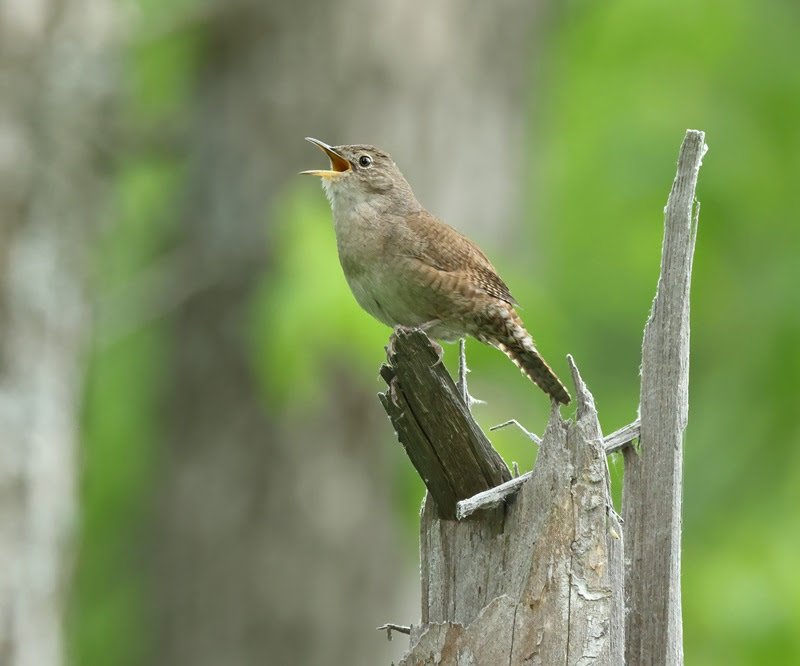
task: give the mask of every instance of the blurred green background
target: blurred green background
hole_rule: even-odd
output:
[[[403,653],[403,636],[388,644],[374,626],[418,620],[416,529],[422,489],[375,397],[388,330],[357,308],[340,271],[328,204],[316,180],[294,177],[299,169],[321,168],[325,158],[302,140],[308,134],[333,144],[372,143],[391,152],[424,205],[481,244],[509,285],[541,350],[561,376],[567,375],[565,354],[572,353],[596,399],[606,434],[634,420],[637,406],[641,337],[658,275],[665,205],[685,129],[704,129],[709,147],[699,178],[700,219],[692,291],[691,405],[685,449],[683,594],[686,661],[697,666],[800,663],[800,427],[791,414],[800,406],[800,223],[800,49],[800,8],[789,0],[547,2],[430,6],[426,3],[117,1],[109,6],[121,28],[107,49],[116,68],[114,103],[97,116],[112,136],[102,150],[109,197],[92,239],[86,289],[95,308],[81,414],[79,537],[66,631],[70,663],[82,666],[152,664],[387,664]],[[513,417],[540,434],[550,405],[501,354],[470,340],[471,392],[488,403],[475,411],[484,429]],[[491,438],[506,460],[530,470],[536,453],[521,433],[506,428]],[[454,372],[457,346],[447,346],[446,364]],[[614,457],[611,464],[618,483],[623,463]]]
[[[637,407],[641,335],[658,274],[662,217],[679,145],[686,127],[706,130],[709,146],[697,193],[702,205],[693,283],[691,409],[687,435],[683,579],[686,656],[692,665],[789,663],[800,658],[800,431],[790,415],[800,406],[800,300],[798,296],[800,144],[800,52],[794,46],[800,22],[792,2],[621,2],[578,2],[545,13],[528,64],[518,64],[531,83],[520,103],[524,108],[526,145],[516,177],[519,215],[500,242],[489,217],[472,231],[510,284],[542,349],[564,375],[564,353],[573,353],[596,396],[606,433],[631,421]],[[293,182],[295,164],[312,169],[325,161],[296,134],[289,142],[293,155],[271,154],[283,176],[271,204],[256,220],[228,219],[230,225],[257,223],[273,263],[253,288],[247,316],[250,358],[264,409],[277,421],[319,420],[323,403],[338,400],[331,377],[343,372],[366,395],[383,389],[376,377],[388,331],[357,309],[340,272],[327,203],[316,182]],[[158,466],[158,433],[154,426],[163,363],[175,342],[167,316],[140,327],[94,355],[86,408],[84,526],[74,625],[75,663],[136,663],[148,644],[147,601],[125,555]],[[98,252],[101,289],[125,282],[181,238],[168,211],[185,187],[186,156],[130,152],[116,176],[115,225]],[[199,79],[217,57],[202,21],[165,35],[149,32],[165,10],[161,4],[141,4],[141,39],[134,39],[127,58],[129,121],[146,127],[183,125]],[[544,428],[547,406],[500,354],[469,342],[473,392],[489,403],[476,411],[485,427],[515,416],[536,432]],[[376,467],[392,498],[391,520],[413,576],[417,511],[423,491],[372,400],[363,405],[377,424],[370,442],[387,461]],[[506,459],[529,469],[535,454],[518,432],[502,431],[492,439]],[[353,86],[372,84],[362,71],[340,71],[341,89],[317,102],[319,114],[349,103]],[[370,141],[396,153],[372,121],[370,135],[320,136],[330,142]],[[447,172],[449,146],[427,156]],[[336,32],[318,50],[320,68],[337,41]],[[465,187],[476,186],[467,170],[447,176]],[[414,151],[400,165],[415,186]],[[503,128],[470,127],[460,141]],[[367,642],[372,626],[392,618],[374,617],[359,638]],[[424,118],[405,119],[411,129]],[[455,346],[446,361],[454,368]]]

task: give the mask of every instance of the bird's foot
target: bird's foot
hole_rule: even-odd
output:
[[[432,367],[435,367],[443,362],[444,352],[443,347],[438,342],[434,340],[429,338],[431,344],[435,351],[437,355],[437,359],[435,363],[434,363]]]
[[[398,333],[409,334],[415,330],[421,331],[425,333],[432,327],[440,323],[440,319],[435,319],[417,326],[412,327],[401,325],[397,325],[393,327],[393,332],[389,340],[389,344],[387,347],[387,354],[394,354],[394,342]],[[442,363],[444,354],[442,346],[434,339],[428,336],[429,340],[437,355],[437,359],[433,366],[434,367]]]
[[[393,327],[393,336],[395,336],[399,333],[410,334],[415,328],[402,325],[397,325]]]
[[[443,362],[444,352],[442,346],[427,333],[433,327],[441,323],[441,319],[434,319],[427,322],[421,323],[417,328],[428,335],[430,341],[437,355],[437,361],[435,362],[433,368]]]
[[[393,355],[395,352],[394,346],[397,339],[398,333],[409,334],[414,330],[414,328],[401,325],[397,325],[393,327],[393,331],[389,338],[388,344],[386,348],[387,354],[389,356]]]

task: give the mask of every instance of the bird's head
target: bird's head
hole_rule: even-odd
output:
[[[362,202],[375,202],[382,201],[396,205],[403,203],[416,203],[414,196],[406,180],[390,156],[379,149],[369,145],[346,145],[333,147],[313,138],[306,139],[320,148],[330,160],[330,170],[307,170],[300,174],[320,176],[327,195],[333,205],[355,205]]]

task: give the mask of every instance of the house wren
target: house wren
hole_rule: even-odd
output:
[[[562,383],[540,355],[514,308],[517,303],[486,256],[472,241],[425,210],[416,199],[408,183],[389,155],[371,145],[332,146],[312,138],[307,138],[325,152],[332,169],[305,171],[301,173],[320,176],[331,206],[340,262],[351,291],[363,309],[388,326],[419,327],[432,337],[450,342],[466,335],[501,349],[535,384],[557,401],[568,405],[571,397]]]

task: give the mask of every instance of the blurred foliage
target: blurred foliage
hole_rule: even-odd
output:
[[[535,127],[543,153],[533,210],[540,221],[530,233],[550,251],[539,259],[545,276],[557,271],[564,321],[559,343],[574,354],[596,396],[606,431],[627,423],[636,404],[641,327],[654,292],[662,230],[662,210],[674,172],[678,143],[686,127],[706,130],[710,148],[700,174],[698,197],[702,205],[693,277],[691,399],[685,466],[683,593],[686,660],[694,664],[790,663],[800,658],[800,578],[797,572],[800,470],[798,426],[788,417],[799,404],[796,377],[800,369],[800,309],[797,294],[797,261],[800,233],[796,220],[800,158],[796,111],[800,106],[799,52],[794,48],[799,22],[796,4],[784,2],[641,3],[626,1],[572,4],[550,45],[553,58]]]
[[[155,322],[96,351],[90,368],[85,407],[84,443],[86,454],[83,468],[82,501],[83,510],[82,543],[76,581],[76,610],[70,639],[77,663],[139,664],[146,660],[147,643],[142,638],[132,643],[128,634],[147,637],[145,586],[141,571],[140,533],[143,516],[148,509],[147,490],[156,468],[158,433],[158,389],[165,383],[163,368],[168,359],[161,322]],[[133,279],[158,256],[173,229],[174,220],[164,219],[163,210],[169,210],[179,176],[172,164],[134,161],[122,168],[118,177],[114,233],[100,245],[97,292],[106,297]]]
[[[81,490],[82,512],[81,538],[69,630],[70,661],[74,664],[132,666],[148,662],[149,640],[146,558],[143,548],[147,514],[152,509],[148,492],[157,469],[160,428],[159,401],[164,388],[169,357],[165,320],[141,321],[134,331],[127,330],[127,322],[104,321],[102,304],[111,302],[164,255],[174,241],[178,221],[173,214],[183,181],[182,163],[160,144],[164,136],[158,133],[152,142],[136,145],[134,150],[120,156],[108,228],[98,247],[94,290],[101,307],[101,318],[96,331],[97,342],[89,367],[83,431],[84,455]],[[188,84],[196,64],[191,56],[195,53],[185,35],[173,35],[157,39],[144,39],[128,56],[127,128],[132,134],[175,123],[185,107]]]
[[[795,45],[800,23],[797,5],[787,0],[684,2],[614,0],[607,2],[572,2],[557,11],[535,68],[537,83],[531,99],[531,171],[525,175],[525,218],[516,247],[492,247],[490,254],[514,292],[543,352],[562,376],[567,375],[564,353],[573,353],[596,399],[606,433],[631,421],[637,408],[641,334],[656,288],[665,202],[685,128],[705,129],[710,149],[701,172],[698,197],[702,204],[692,295],[692,398],[686,447],[683,585],[686,661],[703,666],[794,662],[800,659],[800,577],[796,568],[800,542],[800,427],[790,416],[800,403],[800,308],[798,297],[800,142],[800,52]],[[156,466],[159,370],[168,352],[158,321],[94,354],[86,408],[83,535],[73,628],[75,664],[134,664],[146,653],[146,626],[135,540],[148,485]],[[276,416],[314,418],[314,407],[326,398],[316,377],[334,359],[351,367],[367,389],[383,390],[376,377],[389,331],[360,311],[349,293],[337,261],[329,210],[318,185],[307,180],[293,184],[267,216],[265,238],[278,262],[260,284],[252,309],[251,350],[266,405]],[[178,159],[128,156],[119,175],[114,230],[104,241],[98,259],[98,293],[130,280],[172,242],[168,211],[181,191]],[[140,40],[131,53],[131,123],[151,127],[181,119],[202,48],[202,34],[179,32]],[[500,353],[470,341],[471,392],[488,403],[475,409],[484,428],[514,417],[540,433],[547,418],[547,403]],[[411,554],[422,487],[408,464],[397,474],[398,511],[407,519]],[[508,428],[492,435],[505,459],[529,470],[536,452],[520,432]],[[158,2],[140,4],[143,26],[151,25],[162,10]],[[446,364],[454,370],[457,347],[446,345]],[[622,462],[612,459],[617,491]],[[382,446],[395,446],[388,428]]]
[[[258,375],[263,384],[265,405],[277,411],[291,410],[293,405],[308,409],[325,396],[320,393],[325,385],[318,380],[317,369],[334,356],[363,376],[374,376],[382,356],[382,347],[386,341],[385,327],[369,317],[365,317],[352,296],[339,266],[329,208],[324,196],[308,197],[306,188],[289,190],[270,216],[270,221],[281,220],[280,224],[269,223],[265,232],[275,258],[275,264],[265,276],[253,302],[253,351]],[[273,278],[275,271],[281,278]]]

